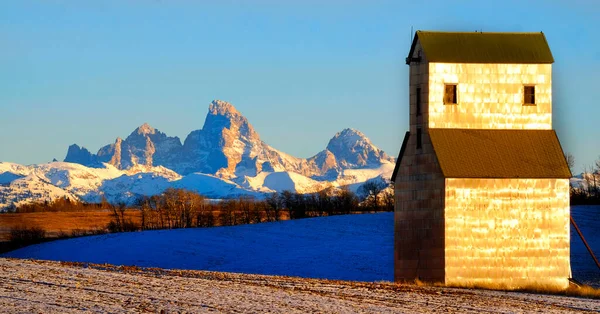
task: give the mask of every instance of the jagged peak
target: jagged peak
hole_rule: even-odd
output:
[[[68,147],[68,151],[72,151],[73,152],[77,151],[88,152],[89,154],[89,151],[84,147],[74,143]]]
[[[336,133],[335,137],[343,137],[358,136],[363,138],[367,138],[363,133],[356,129],[352,128],[346,128],[341,131],[337,133]]]
[[[217,115],[228,115],[226,114],[235,115],[240,115],[239,111],[230,103],[225,101],[219,100],[213,100],[209,106],[209,113]]]
[[[147,123],[144,123],[134,131],[134,133],[147,135],[156,133],[156,129],[152,127]]]
[[[335,143],[341,142],[348,146],[352,146],[360,142],[370,145],[372,145],[371,141],[367,138],[365,134],[355,129],[351,128],[347,128],[335,134],[328,144],[328,148]]]

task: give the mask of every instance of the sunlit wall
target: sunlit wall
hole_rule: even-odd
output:
[[[513,289],[534,286],[553,286],[559,288],[566,288],[570,277],[569,196],[569,179],[445,179],[445,283],[451,285],[481,285]]]
[[[551,64],[471,64],[437,63],[430,62],[428,75],[429,83],[429,128],[436,128],[505,129],[552,129],[552,95]],[[445,84],[457,84],[457,105],[448,105],[443,102]],[[524,105],[524,85],[535,85],[535,106]]]

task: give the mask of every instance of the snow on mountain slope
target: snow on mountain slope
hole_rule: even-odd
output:
[[[287,171],[271,172],[262,172],[257,175],[252,177],[246,176],[242,178],[234,179],[234,182],[245,188],[263,192],[281,192],[285,190],[302,193],[313,193],[331,187],[338,187],[347,186],[352,191],[356,193],[359,187],[365,182],[374,178],[379,178],[383,181],[388,183],[394,168],[394,164],[389,162],[385,162],[377,168],[355,169],[349,169],[343,170],[330,180],[315,180],[297,173]]]
[[[210,198],[216,198],[233,197],[241,195],[246,195],[258,197],[263,196],[259,192],[246,189],[229,180],[220,178],[210,175],[199,173],[194,173],[186,176],[179,180],[174,182],[173,187],[176,188],[180,188],[197,192],[200,194]]]
[[[339,172],[345,169],[364,168],[376,168],[383,164],[395,160],[373,145],[362,132],[352,129],[346,129],[336,134],[329,142],[325,150],[308,159],[294,157],[276,149],[261,140],[259,135],[247,119],[230,103],[219,100],[215,100],[210,103],[203,127],[190,133],[182,144],[177,137],[170,137],[146,124],[137,128],[123,141],[120,137],[112,144],[104,146],[94,156],[85,149],[74,144],[70,146],[65,161],[74,162],[96,167],[102,163],[109,163],[120,169],[126,170],[137,165],[156,166],[163,166],[184,175],[199,172],[227,179],[256,176],[261,172],[292,172],[321,181],[334,179]]]
[[[210,104],[203,128],[199,130],[192,131],[185,140],[179,164],[173,169],[182,174],[197,172],[209,174],[228,179],[246,176],[255,176],[262,171],[292,171],[307,175],[312,175],[318,172],[316,168],[310,166],[306,160],[288,155],[273,148],[261,140],[259,135],[245,117],[230,103],[219,100],[215,100]]]
[[[89,168],[79,164],[60,162],[52,163],[28,166],[4,163],[0,165],[0,209],[7,209],[13,204],[17,205],[36,201],[41,202],[66,197],[87,202],[99,202],[103,196],[110,202],[125,202],[130,203],[140,196],[149,196],[162,193],[167,188],[181,188],[194,191],[211,198],[225,198],[246,195],[261,197],[266,193],[288,190],[301,193],[313,193],[329,187],[349,186],[354,193],[362,183],[375,177],[383,177],[388,179],[393,169],[393,164],[385,163],[377,169],[345,169],[331,181],[318,181],[294,172],[287,171],[271,172],[261,172],[254,176],[247,176],[230,180],[202,173],[193,173],[183,177],[168,168],[136,165],[126,170],[120,170],[109,164],[103,164],[104,168]]]
[[[82,196],[83,199],[89,202],[99,202],[102,195],[103,195],[111,202],[120,202],[131,203],[139,196],[149,196],[161,193],[170,186],[171,181],[165,177],[155,173],[136,173],[138,174],[123,175],[113,179],[104,181],[97,192],[93,192]]]
[[[29,175],[31,172],[29,167],[14,163],[6,162],[0,162],[0,173],[11,173],[22,177],[25,176]]]
[[[353,129],[345,129],[336,134],[329,142],[327,146],[326,151],[331,153],[340,169],[350,169],[372,167],[377,167],[383,163],[388,162],[393,162],[394,159],[372,144],[372,143],[364,134],[357,130]]]
[[[245,180],[239,185],[267,192],[273,192],[292,191],[302,193],[310,193],[317,192],[333,185],[331,182],[320,182],[294,172],[284,171],[280,171],[278,172],[263,172],[254,177],[245,177]]]
[[[11,204],[19,205],[24,203],[50,201],[59,198],[67,197],[74,200],[80,200],[88,202],[99,202],[104,194],[109,201],[117,202],[130,199],[137,194],[151,195],[162,192],[169,185],[158,183],[162,181],[168,182],[182,178],[177,173],[163,167],[135,166],[126,171],[122,171],[109,164],[104,164],[102,168],[90,168],[79,164],[63,162],[53,162],[53,163],[25,166],[0,162],[0,209],[7,209]]]
[[[66,162],[79,163],[91,167],[101,167],[104,162],[112,165],[119,169],[128,169],[137,165],[153,166],[154,165],[163,165],[169,167],[174,167],[180,151],[182,148],[181,140],[177,137],[170,137],[145,123],[137,128],[124,140],[119,137],[114,143],[100,148],[97,154],[92,154],[86,149],[75,144],[71,145],[64,160]]]
[[[310,158],[297,158],[273,148],[263,141],[248,120],[230,103],[215,99],[210,103],[203,128],[191,132],[183,143],[176,137],[170,137],[145,123],[136,129],[124,140],[120,137],[113,143],[100,148],[95,155],[86,149],[74,144],[69,147],[65,162],[26,166],[0,162],[0,185],[4,186],[0,194],[0,207],[8,207],[13,200],[24,200],[13,195],[28,195],[12,183],[18,180],[35,180],[29,174],[36,174],[46,184],[34,183],[40,193],[47,186],[46,195],[58,195],[54,190],[59,187],[65,193],[87,202],[98,202],[103,195],[110,201],[130,201],[141,195],[150,195],[160,193],[169,187],[187,188],[209,196],[223,198],[242,194],[257,195],[270,192],[287,190],[303,193],[311,193],[330,187],[349,186],[354,190],[366,180],[381,176],[388,180],[393,169],[394,160],[378,148],[359,130],[345,129],[335,135],[324,150]]]
[[[575,188],[587,189],[589,185],[590,186],[595,185],[593,184],[600,185],[600,172],[594,172],[596,173],[589,172],[585,172],[571,178],[570,181],[571,186]]]
[[[13,205],[19,205],[24,203],[50,201],[66,197],[87,202],[100,202],[103,195],[110,203],[123,202],[130,203],[140,196],[149,196],[162,193],[166,189],[171,187],[191,190],[210,197],[221,198],[245,195],[261,196],[260,192],[243,188],[233,182],[210,175],[196,173],[183,177],[171,170],[161,166],[156,167],[141,165],[136,165],[126,170],[120,170],[109,164],[103,164],[103,168],[90,168],[79,164],[63,162],[27,166],[5,163],[0,163],[0,210],[7,210]]]
[[[78,199],[76,196],[62,189],[51,184],[46,178],[38,176],[37,174],[30,174],[30,175],[17,179],[5,185],[0,185],[0,212],[7,211],[13,206],[17,206],[33,202],[38,202],[51,201],[60,198],[68,198],[74,200]]]

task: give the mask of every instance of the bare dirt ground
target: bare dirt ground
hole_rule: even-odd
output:
[[[501,313],[530,312],[553,313],[600,311],[600,301],[596,300],[562,296],[422,286],[410,284],[372,283],[322,280],[284,277],[196,271],[187,271],[156,269],[144,269],[106,265],[25,260],[2,258],[0,262],[0,313],[27,313],[136,312],[212,312],[245,313],[267,312],[274,313],[369,313],[486,312]]]

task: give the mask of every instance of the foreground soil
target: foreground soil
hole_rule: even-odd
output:
[[[260,312],[283,313],[357,313],[472,312],[533,312],[554,313],[600,311],[600,302],[596,300],[561,296],[435,287],[424,287],[410,284],[372,283],[338,281],[197,271],[185,271],[89,264],[10,259],[0,259],[0,313],[13,313],[150,312],[225,312],[249,313]]]

